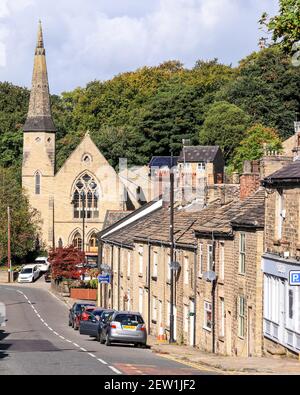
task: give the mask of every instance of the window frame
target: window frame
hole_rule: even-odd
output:
[[[239,237],[239,274],[245,275],[246,273],[246,233],[244,232],[240,232]]]

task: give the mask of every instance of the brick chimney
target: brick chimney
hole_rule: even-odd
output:
[[[240,177],[240,200],[244,200],[245,199],[259,189],[260,185],[260,179],[259,166],[257,162],[258,161],[245,161],[244,164],[244,168],[243,173]]]

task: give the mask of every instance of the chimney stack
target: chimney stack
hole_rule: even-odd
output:
[[[257,161],[245,161],[244,164],[244,168],[243,173],[240,177],[240,200],[244,200],[245,199],[259,189],[260,185],[260,180],[259,165]]]

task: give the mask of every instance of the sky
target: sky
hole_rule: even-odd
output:
[[[133,70],[146,65],[150,66],[157,65],[167,60],[179,60],[188,68],[192,67],[198,59],[206,60],[216,58],[226,64],[236,65],[239,60],[258,48],[259,38],[266,35],[259,28],[258,21],[264,10],[274,16],[278,11],[278,0],[58,0],[0,0],[0,81],[8,81],[21,86],[30,87],[31,83],[34,50],[36,42],[38,19],[42,20],[47,57],[48,71],[51,92],[57,94],[74,89],[79,86],[84,86],[92,80],[107,80],[120,73]]]

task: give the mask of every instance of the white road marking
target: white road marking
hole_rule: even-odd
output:
[[[57,336],[59,336],[59,334],[55,331],[52,332]]]
[[[77,344],[73,342],[72,344],[76,347],[80,348],[81,347]]]
[[[105,365],[108,365],[107,362],[106,362],[101,359],[97,359],[98,361]]]
[[[87,354],[94,358],[96,358],[96,356],[94,354],[90,353]]]
[[[113,366],[109,366],[110,369],[117,374],[123,374],[121,372],[114,367]]]
[[[80,350],[85,351],[83,352],[87,352],[87,350],[81,347]]]

